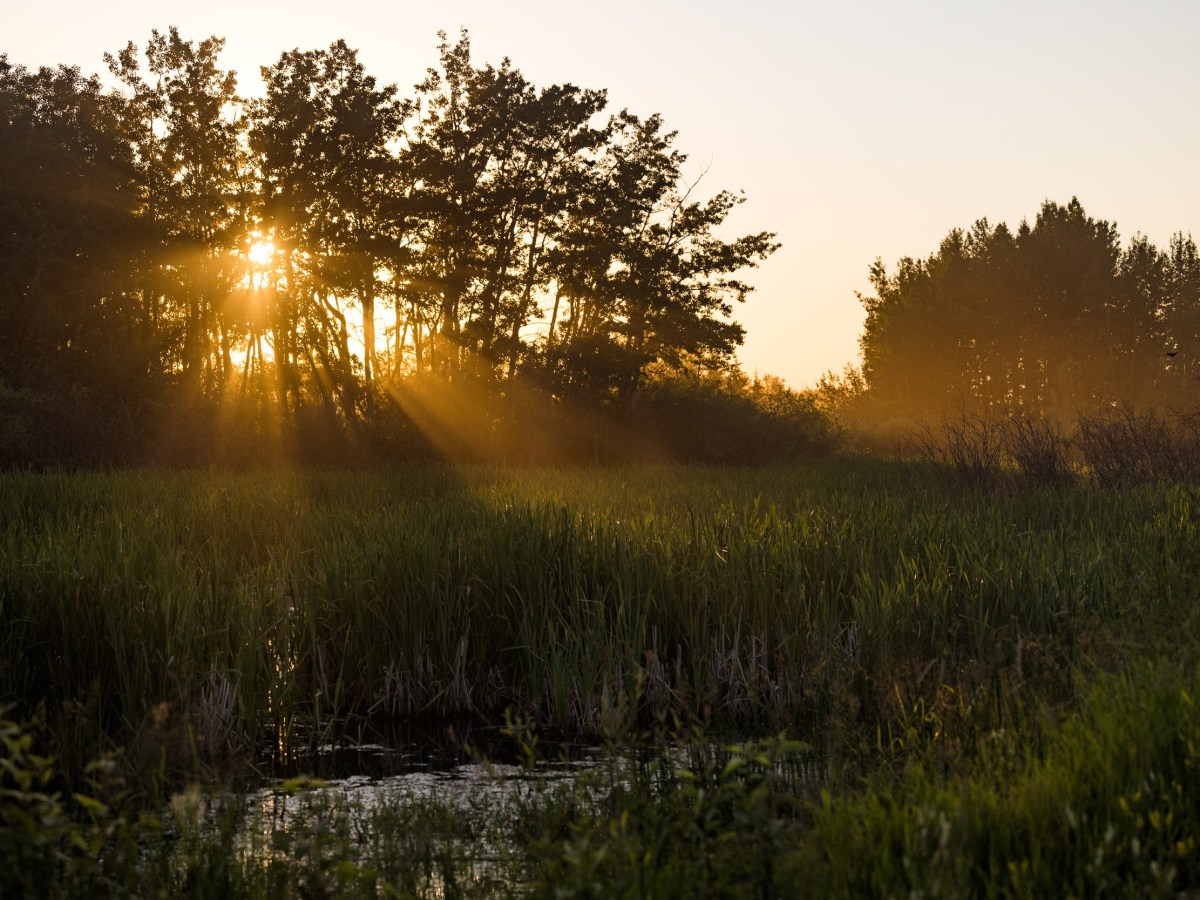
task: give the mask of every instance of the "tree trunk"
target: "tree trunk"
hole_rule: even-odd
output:
[[[373,291],[365,285],[360,294],[363,314],[364,342],[364,382],[369,386],[373,383],[376,365],[376,336],[374,310],[374,298]]]

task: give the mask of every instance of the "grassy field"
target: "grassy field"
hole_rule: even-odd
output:
[[[649,734],[692,749],[610,774],[601,806],[557,794],[529,799],[504,879],[469,879],[443,845],[370,850],[328,835],[329,892],[501,892],[566,886],[575,895],[900,895],[916,889],[925,896],[1132,895],[1156,885],[1167,897],[1200,885],[1191,842],[1200,813],[1200,717],[1192,710],[1200,619],[1200,497],[1184,486],[1034,488],[1015,480],[970,490],[928,466],[837,460],[786,469],[646,468],[591,470],[400,469],[356,472],[7,474],[0,477],[0,703],[6,704],[5,853],[45,861],[64,894],[102,877],[59,845],[100,842],[110,882],[140,893],[178,892],[181,878],[220,894],[215,859],[228,892],[319,893],[301,861],[264,865],[222,851],[220,830],[190,841],[146,838],[134,819],[189,782],[224,777],[242,762],[333,739],[371,718],[514,717],[542,733],[623,744]],[[778,763],[790,741],[743,742],[783,731],[826,761],[824,795]],[[453,811],[399,808],[385,834],[435,812],[454,835]],[[119,834],[139,833],[136,873],[120,868]],[[21,829],[22,816],[61,816],[61,828]],[[712,754],[713,738],[740,746]]]

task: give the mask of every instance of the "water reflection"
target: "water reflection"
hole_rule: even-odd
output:
[[[759,793],[763,787],[785,799],[811,795],[826,779],[824,759],[801,744],[776,740],[735,747],[698,739],[651,748],[621,747],[542,746],[542,759],[531,754],[519,765],[520,749],[500,728],[474,733],[502,762],[488,762],[461,737],[431,746],[426,742],[380,740],[312,746],[306,753],[289,756],[287,763],[297,771],[210,805],[234,813],[231,848],[244,860],[299,883],[312,872],[335,872],[352,863],[387,884],[412,886],[422,896],[458,895],[467,884],[508,890],[530,879],[543,841],[571,833],[572,823],[623,818],[646,804],[666,803],[686,817],[707,802],[721,816],[737,806],[786,816],[787,803],[763,806]]]
[[[595,809],[604,779],[591,781],[582,775],[613,761],[595,754],[570,759],[544,760],[531,766],[470,762],[438,768],[411,759],[386,746],[324,748],[316,755],[341,757],[338,764],[345,765],[349,756],[372,757],[384,768],[407,765],[409,770],[391,775],[352,774],[326,780],[290,779],[257,789],[245,797],[244,814],[237,845],[242,858],[263,866],[320,868],[324,862],[345,859],[347,850],[355,861],[381,873],[403,870],[401,882],[420,885],[420,896],[460,896],[465,886],[483,890],[509,888],[522,879],[523,861],[512,835],[522,814],[559,789],[575,803]]]
[[[598,755],[571,760],[540,761],[532,768],[512,764],[466,763],[447,769],[416,769],[400,774],[381,776],[358,774],[316,782],[314,786],[299,792],[289,789],[285,781],[254,792],[252,807],[261,820],[284,827],[313,808],[335,807],[350,810],[353,817],[368,818],[372,812],[390,804],[432,803],[462,813],[479,811],[494,815],[510,802],[526,799],[531,792],[540,791],[554,783],[572,783],[583,772],[594,769],[603,762]],[[386,748],[379,748],[387,764],[396,765]],[[362,753],[371,753],[370,748],[357,748]]]

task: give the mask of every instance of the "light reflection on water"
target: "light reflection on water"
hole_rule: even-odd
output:
[[[274,831],[305,824],[312,815],[335,809],[347,811],[352,823],[370,820],[371,814],[392,805],[430,804],[464,814],[500,815],[522,802],[556,787],[573,788],[590,807],[601,793],[629,783],[623,774],[635,765],[644,764],[646,757],[638,751],[623,752],[596,747],[574,748],[570,756],[537,760],[532,766],[478,761],[447,764],[445,760],[431,761],[418,751],[403,751],[381,744],[368,743],[349,747],[342,745],[321,745],[308,755],[314,770],[346,773],[308,782],[302,791],[281,780],[253,791],[248,795],[250,815]],[[818,788],[827,778],[824,760],[816,753],[807,751],[775,760],[775,774],[788,784]],[[654,749],[653,756],[675,773],[696,766],[694,748],[670,746]],[[729,753],[729,749],[713,743],[706,752]]]
[[[520,867],[511,865],[515,853],[510,834],[521,803],[556,787],[568,788],[575,799],[595,808],[600,780],[590,786],[580,775],[612,762],[612,757],[586,756],[574,760],[538,761],[533,767],[473,762],[447,768],[416,770],[385,776],[358,774],[312,782],[298,791],[291,782],[279,782],[247,794],[237,852],[258,864],[307,865],[320,853],[321,835],[333,836],[370,855],[379,828],[395,827],[397,819],[388,817],[388,812],[410,810],[423,806],[450,814],[432,817],[433,832],[424,836],[454,860],[455,895],[465,885],[510,887]],[[421,896],[440,897],[448,894],[444,873],[429,865],[422,876]],[[354,748],[356,752],[394,754],[387,747],[366,745]],[[437,834],[438,822],[455,821],[454,829]],[[401,812],[397,820],[406,828],[412,822]],[[309,843],[308,849],[298,850],[296,837]]]
[[[530,863],[514,834],[524,814],[561,801],[585,815],[604,815],[610,791],[629,788],[655,794],[661,785],[691,779],[683,770],[705,770],[709,779],[732,773],[731,762],[742,750],[704,742],[645,750],[577,747],[557,759],[541,759],[530,765],[434,759],[411,746],[403,749],[380,743],[317,746],[297,763],[337,776],[318,781],[304,778],[277,781],[236,796],[235,853],[259,866],[283,866],[296,872],[326,854],[346,854],[362,862],[415,859],[422,896],[440,896],[447,892],[446,876],[460,887],[465,883],[511,888],[521,883]],[[801,744],[775,758],[758,755],[759,771],[777,780],[782,790],[804,794],[819,788],[826,780],[825,760]],[[442,859],[452,860],[452,875],[439,874]],[[647,775],[648,767],[660,766],[665,779]]]
[[[460,812],[483,810],[493,812],[535,790],[554,783],[568,783],[578,778],[579,774],[601,764],[599,759],[587,757],[578,760],[540,762],[532,769],[514,765],[468,763],[444,770],[415,771],[383,777],[359,774],[323,781],[320,785],[301,792],[284,791],[277,785],[254,791],[252,808],[264,822],[278,823],[281,828],[314,807],[333,806],[346,809],[361,817],[392,803],[432,802]]]

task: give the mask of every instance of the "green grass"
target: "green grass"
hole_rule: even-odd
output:
[[[1176,673],[1199,658],[1200,522],[1195,489],[1153,484],[1110,491],[1002,483],[980,492],[907,464],[840,460],[779,469],[653,467],[595,470],[398,469],[347,473],[10,473],[0,477],[0,699],[55,758],[53,783],[90,796],[88,762],[113,749],[133,797],[143,803],[268,745],[285,754],[370,717],[475,715],[499,720],[507,709],[557,735],[622,739],[647,729],[704,727],[709,734],[754,736],[786,730],[817,748],[828,763],[830,803],[808,809],[805,787],[770,777],[750,782],[719,767],[700,779],[672,768],[655,776],[654,803],[620,790],[600,819],[575,802],[566,818],[533,808],[528,839],[548,868],[521,862],[526,884],[630,878],[629,896],[734,877],[771,893],[804,893],[805,878],[835,894],[873,893],[1020,896],[1026,882],[1051,895],[1126,892],[1174,866],[1174,886],[1195,884],[1195,873],[1168,853],[1185,835],[1156,849],[1157,874],[1128,860],[1092,878],[1076,866],[1062,892],[1048,890],[1065,857],[1093,852],[1106,830],[1071,839],[1055,809],[1113,824],[1112,805],[1140,788],[1110,726],[1148,710],[1139,746],[1170,735],[1196,685]],[[1195,781],[1186,752],[1175,749],[1140,771],[1185,791],[1167,811],[1191,828]],[[1146,681],[1120,680],[1151,661],[1164,687],[1158,701]],[[1018,837],[1024,826],[1047,848],[1044,861]],[[745,828],[746,816],[772,824],[767,833]]]
[[[721,749],[702,739],[683,746],[683,753],[621,756],[574,782],[512,793],[507,801],[483,800],[473,808],[398,797],[353,810],[313,790],[284,822],[248,807],[241,796],[218,798],[206,817],[204,794],[194,788],[176,795],[159,816],[124,817],[95,800],[87,800],[83,818],[69,818],[59,797],[5,796],[0,884],[7,896],[102,896],[323,897],[830,897],[1189,897],[1200,885],[1200,778],[1200,679],[1159,664],[1098,679],[1079,711],[1048,731],[1043,748],[1014,747],[996,733],[996,747],[976,757],[971,775],[948,780],[918,763],[901,774],[880,772],[858,791],[826,790],[814,797],[811,753],[800,744],[772,739]]]
[[[931,664],[962,672],[979,663],[1026,681],[1073,665],[1090,628],[1169,608],[1200,592],[1194,497],[1181,489],[1143,488],[1108,494],[1079,488],[1006,494],[957,493],[904,466],[831,464],[790,470],[651,469],[531,472],[408,470],[347,474],[169,474],[5,475],[0,484],[0,698],[55,715],[90,716],[87,726],[122,739],[148,727],[174,725],[221,746],[292,734],[299,722],[362,715],[494,714],[513,706],[566,733],[601,733],[635,696],[656,709],[763,727],[820,719],[834,703],[857,703],[872,717],[891,702],[893,682]]]

